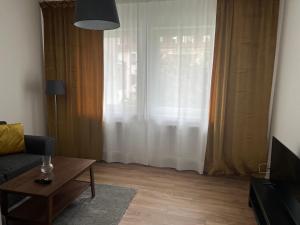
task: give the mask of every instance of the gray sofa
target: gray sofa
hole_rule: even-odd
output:
[[[24,135],[25,143],[25,148],[26,146],[25,152],[21,153],[5,155],[0,156],[0,184],[5,182],[19,175],[36,166],[41,165],[41,159],[43,155],[52,155],[54,152],[54,147],[55,141],[53,138],[42,136],[38,136]],[[17,198],[11,197],[10,206],[17,201]],[[0,124],[7,124],[3,121],[0,121]]]

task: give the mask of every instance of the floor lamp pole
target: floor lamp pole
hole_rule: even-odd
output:
[[[55,111],[55,138],[57,142],[58,140],[58,117],[57,102],[57,96],[55,93],[54,97],[54,101],[55,107],[54,105],[55,109],[54,109]]]
[[[57,96],[62,96],[66,94],[65,86],[65,82],[61,80],[47,80],[46,83],[46,95],[50,96],[54,96],[54,110],[55,136],[56,141],[58,142],[58,111]],[[54,133],[50,134],[53,135],[53,134]],[[52,129],[51,132],[53,131]]]

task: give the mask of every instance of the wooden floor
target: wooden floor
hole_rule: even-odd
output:
[[[95,179],[97,184],[109,184],[118,186],[129,187],[136,189],[137,193],[130,205],[120,224],[121,225],[256,225],[253,212],[248,206],[248,181],[244,180],[227,178],[220,178],[201,176],[194,172],[179,172],[172,169],[164,169],[133,165],[97,163],[94,168],[95,172]],[[84,174],[82,179],[89,180],[89,174]]]

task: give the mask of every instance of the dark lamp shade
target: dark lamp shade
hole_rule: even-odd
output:
[[[49,95],[65,95],[65,82],[61,80],[47,80],[46,83],[46,94]]]
[[[120,27],[120,24],[116,5],[115,0],[78,0],[74,2],[76,6],[75,13],[75,21],[74,25],[80,28],[92,30],[111,30]]]

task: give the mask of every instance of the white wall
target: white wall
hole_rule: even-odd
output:
[[[272,122],[272,127],[271,134],[276,137],[300,157],[300,0],[286,0],[284,9],[282,29],[279,51],[278,72],[275,90],[274,104]]]
[[[0,0],[0,120],[5,120],[9,122],[23,122],[25,125],[25,132],[28,134],[45,134],[45,116],[44,103],[42,61],[42,46],[40,10],[38,0]]]

